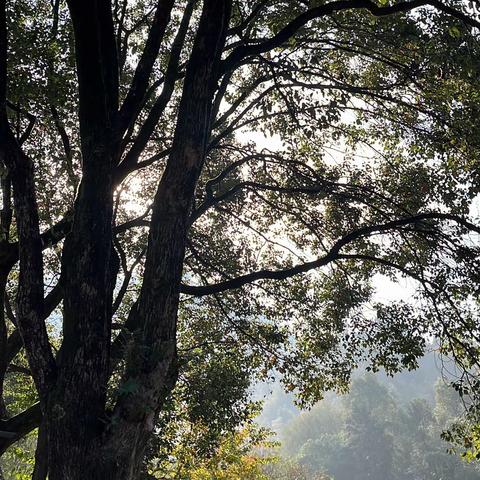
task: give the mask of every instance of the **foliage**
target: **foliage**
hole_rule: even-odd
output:
[[[178,444],[168,459],[163,462],[153,461],[149,468],[149,473],[155,478],[179,480],[267,480],[266,476],[262,473],[264,465],[274,460],[265,453],[275,445],[268,438],[270,433],[250,423],[241,430],[228,433],[220,438],[216,448],[208,455],[203,454],[189,444]],[[206,430],[193,425],[186,436],[200,435]],[[260,453],[259,449],[265,450],[264,455]]]
[[[1,458],[0,465],[4,480],[28,480],[32,478],[32,476],[34,465],[34,456],[37,432],[34,431],[10,448]]]
[[[293,419],[283,432],[284,444],[283,454],[294,458],[311,472],[326,472],[337,480],[387,479],[392,480],[434,479],[441,478],[474,480],[480,478],[479,465],[469,465],[447,451],[449,446],[440,439],[441,431],[457,419],[462,410],[461,400],[454,390],[440,381],[435,385],[436,395],[435,406],[423,399],[417,399],[401,404],[384,385],[370,374],[354,380],[350,393],[343,398],[324,401],[311,410]]]
[[[241,440],[229,437],[252,416],[249,386],[278,372],[285,390],[296,393],[300,404],[312,405],[330,390],[345,391],[359,363],[391,373],[416,368],[430,338],[437,339],[443,356],[453,358],[461,374],[456,389],[470,398],[473,413],[480,398],[476,372],[479,366],[479,219],[474,207],[479,195],[479,14],[470,2],[326,1],[90,1],[20,0],[0,3],[0,148],[2,207],[1,219],[0,397],[4,428],[12,425],[21,408],[31,412],[38,397],[49,421],[49,469],[54,480],[62,476],[61,468],[77,468],[67,450],[86,452],[82,464],[100,478],[102,465],[120,467],[119,479],[160,453],[165,457],[197,451],[202,459],[241,451]],[[385,401],[374,406],[352,399],[342,442],[346,460],[359,463],[364,453],[353,448],[356,441],[385,449],[367,475],[385,475],[396,463],[394,430],[383,421],[396,403],[378,391]],[[375,290],[385,278],[398,285],[406,279],[413,292],[409,301],[382,302]],[[11,366],[28,367],[33,380],[20,378]],[[214,461],[202,467],[223,474]],[[240,455],[242,468],[248,468],[248,458]]]
[[[273,462],[265,467],[264,470],[268,480],[331,480],[331,477],[321,473],[316,473],[312,474],[310,470],[301,464],[293,461],[285,460],[277,462]]]

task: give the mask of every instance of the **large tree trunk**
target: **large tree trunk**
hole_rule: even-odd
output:
[[[5,75],[0,75],[0,133],[8,135],[9,141],[4,143],[1,159],[11,172],[19,237],[20,276],[18,306],[19,328],[39,394],[43,414],[41,438],[38,455],[45,457],[34,473],[39,480],[48,473],[49,480],[132,480],[139,477],[146,445],[166,397],[174,387],[177,376],[177,354],[176,350],[177,316],[188,223],[196,186],[203,164],[210,128],[212,106],[231,8],[231,0],[204,0],[202,13],[186,74],[171,153],[154,200],[143,284],[139,297],[128,318],[127,327],[133,335],[122,381],[137,386],[118,396],[113,412],[107,413],[106,392],[110,372],[111,312],[113,284],[112,225],[112,203],[115,173],[122,133],[135,116],[136,109],[148,85],[148,77],[167,22],[164,18],[174,3],[170,0],[159,0],[155,27],[147,42],[147,58],[141,60],[133,85],[122,108],[118,109],[118,72],[110,0],[68,0],[74,30],[80,106],[79,112],[83,173],[70,233],[66,237],[63,252],[61,278],[64,304],[63,341],[59,354],[53,359],[44,323],[43,268],[40,234],[32,163],[11,135],[5,108],[6,90]],[[4,15],[1,20],[1,64],[6,66],[6,40]],[[0,0],[3,16],[6,3]]]
[[[113,25],[110,2],[106,0],[73,0],[68,2],[71,14],[75,37],[76,59],[80,101],[79,112],[83,174],[75,205],[72,228],[65,240],[62,258],[63,314],[63,342],[57,358],[58,374],[56,381],[48,396],[43,427],[47,430],[49,459],[49,479],[96,478],[89,473],[95,470],[94,465],[106,419],[105,414],[111,334],[111,312],[113,285],[112,274],[112,237],[113,173],[116,162],[115,132],[118,107],[118,77]]]
[[[143,282],[139,298],[131,312],[126,326],[134,334],[122,381],[136,387],[120,396],[110,417],[105,414],[105,396],[107,380],[111,311],[111,285],[107,274],[109,270],[112,181],[108,168],[112,163],[101,158],[85,158],[92,151],[84,146],[84,176],[77,203],[73,227],[64,247],[63,270],[65,277],[64,300],[65,307],[64,334],[65,339],[58,359],[59,371],[56,387],[49,398],[45,424],[48,432],[49,454],[49,479],[54,480],[100,479],[131,480],[139,478],[145,447],[166,397],[174,387],[177,376],[176,347],[176,324],[188,222],[196,185],[203,163],[210,130],[210,120],[220,61],[230,14],[231,2],[222,0],[205,0],[201,19],[186,74],[171,155],[155,196]],[[106,170],[99,171],[102,160]],[[94,177],[90,178],[88,172],[90,167]],[[108,155],[109,149],[99,149]],[[92,233],[95,226],[101,227]]]
[[[4,400],[4,381],[9,361],[9,356],[8,339],[6,321],[4,311],[4,302],[6,285],[8,272],[2,272],[0,269],[0,419],[3,420],[7,418],[7,412]]]

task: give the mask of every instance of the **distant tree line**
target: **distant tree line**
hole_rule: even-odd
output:
[[[288,424],[283,433],[283,453],[308,469],[311,474],[307,479],[316,479],[319,473],[326,473],[336,480],[480,480],[480,468],[474,464],[470,464],[448,451],[449,445],[441,439],[441,432],[448,428],[462,412],[462,403],[456,391],[439,380],[435,386],[435,403],[419,398],[403,403],[394,396],[389,388],[371,374],[354,380],[349,395],[320,403],[311,410],[298,415]]]

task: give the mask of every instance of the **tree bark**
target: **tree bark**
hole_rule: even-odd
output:
[[[65,449],[66,434],[57,427],[49,433],[49,441],[56,442],[57,447],[50,450],[49,479],[54,480],[100,479],[131,480],[139,478],[145,447],[166,397],[174,387],[177,377],[176,342],[176,323],[188,222],[197,181],[203,164],[210,127],[212,104],[217,83],[220,60],[230,16],[231,2],[222,0],[205,0],[199,26],[187,70],[171,154],[155,197],[143,283],[138,301],[131,312],[126,325],[134,335],[125,370],[118,400],[101,438],[94,433],[88,438],[78,427],[86,418],[73,418],[76,412],[61,413],[66,416],[72,415],[72,422],[65,426],[69,429],[68,448]],[[75,445],[72,431],[79,436]],[[89,417],[90,429],[96,420]],[[79,414],[84,415],[82,407],[78,404]],[[64,451],[59,451],[63,443]]]
[[[58,358],[58,378],[50,395],[44,420],[48,433],[48,471],[50,480],[102,479],[131,480],[139,477],[146,444],[165,399],[174,387],[177,376],[176,349],[176,323],[186,235],[195,188],[203,163],[210,126],[211,110],[232,2],[221,0],[205,0],[202,15],[187,70],[171,155],[155,196],[143,284],[139,298],[127,322],[135,336],[122,380],[131,386],[122,390],[113,412],[109,418],[105,410],[109,363],[112,292],[111,275],[111,221],[113,188],[112,173],[116,162],[115,105],[112,90],[117,84],[97,65],[108,67],[115,63],[109,56],[109,19],[100,34],[96,29],[110,14],[103,16],[106,2],[95,2],[90,9],[71,0],[69,4],[75,31],[80,98],[80,119],[83,165],[83,177],[76,203],[72,229],[65,241],[62,268],[64,283],[64,339]],[[91,13],[99,4],[98,15]],[[101,103],[101,97],[112,101]],[[103,37],[94,42],[95,35]],[[99,50],[94,45],[106,47]]]
[[[116,162],[115,130],[118,112],[118,70],[110,0],[70,0],[68,4],[74,29],[77,73],[79,89],[79,116],[83,173],[75,204],[72,228],[65,240],[62,258],[62,273],[64,308],[63,321],[63,342],[57,358],[58,374],[55,384],[49,393],[44,422],[48,435],[49,479],[59,479],[96,478],[88,473],[95,470],[95,459],[105,422],[105,408],[109,366],[112,297],[113,289],[111,271],[113,259],[112,249],[113,172]]]
[[[8,417],[4,399],[4,381],[9,361],[8,354],[8,338],[6,322],[4,310],[4,305],[5,291],[8,272],[0,272],[0,420],[4,420]]]
[[[44,423],[39,426],[38,430],[37,443],[35,454],[35,463],[34,470],[32,476],[32,480],[46,480],[48,472],[48,434],[46,428],[46,424]]]

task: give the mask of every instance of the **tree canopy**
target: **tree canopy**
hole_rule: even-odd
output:
[[[327,389],[345,390],[359,361],[392,373],[415,366],[432,338],[442,355],[455,360],[456,385],[475,417],[478,366],[479,220],[479,16],[477,2],[457,0],[368,1],[172,0],[0,0],[0,152],[2,203],[0,219],[0,358],[1,452],[39,426],[34,478],[67,479],[137,479],[145,468],[145,458],[174,418],[183,416],[208,426],[211,442],[249,417],[249,386],[279,371],[283,384],[305,404],[318,400]],[[411,300],[382,301],[382,285],[406,285]],[[35,388],[18,403],[21,392],[7,386],[19,376]]]
[[[478,464],[468,464],[458,457],[447,452],[448,445],[440,439],[440,434],[462,413],[462,403],[457,393],[440,380],[436,382],[434,403],[424,398],[415,398],[407,393],[409,400],[403,402],[393,394],[388,384],[382,383],[371,374],[353,379],[351,390],[345,397],[331,398],[317,405],[311,410],[297,415],[284,427],[282,434],[284,455],[298,460],[311,474],[325,472],[337,480],[386,479],[390,480],[429,479],[441,478],[474,480],[480,478]]]

